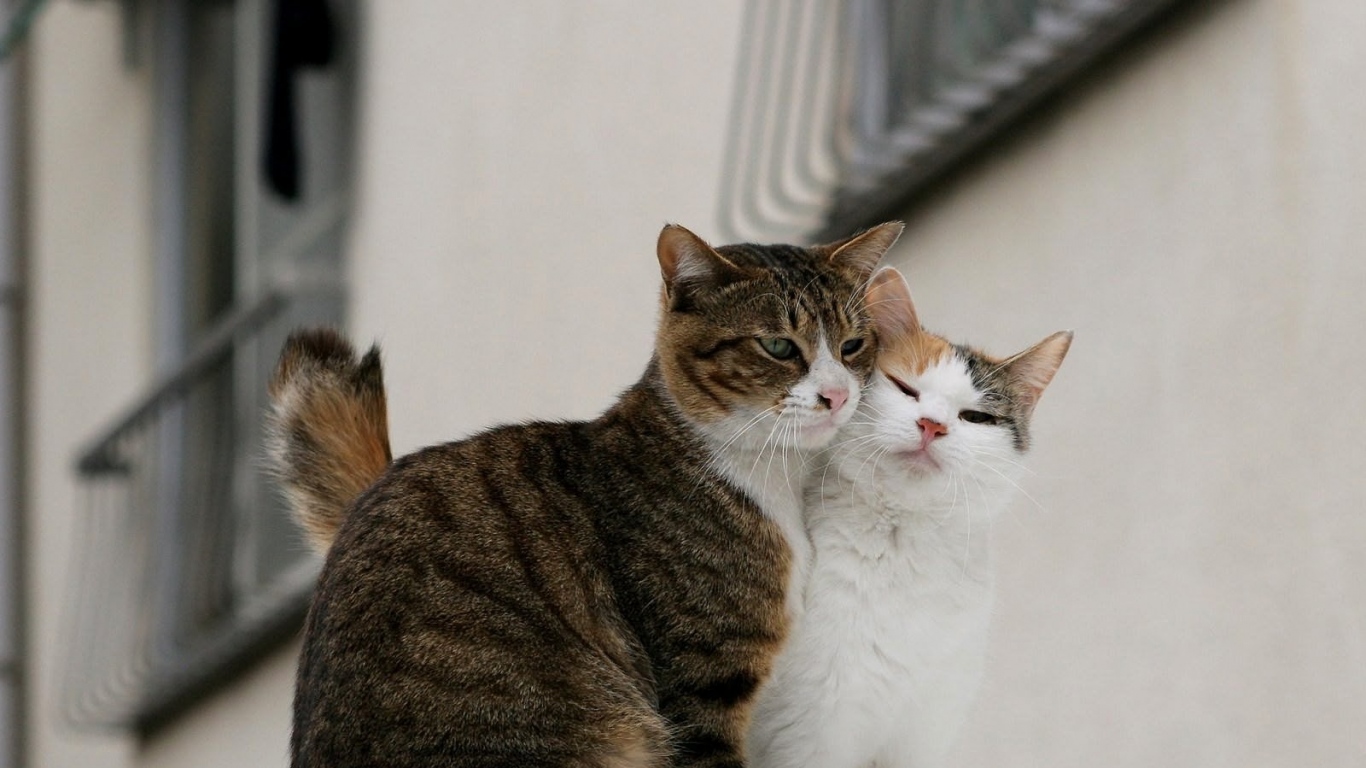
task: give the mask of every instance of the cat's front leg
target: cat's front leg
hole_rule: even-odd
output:
[[[821,686],[817,667],[808,667],[801,671],[808,673],[781,676],[765,689],[756,709],[755,722],[747,741],[749,764],[755,768],[869,768],[874,765],[881,743],[872,736],[867,719],[854,707],[841,704],[839,696]]]

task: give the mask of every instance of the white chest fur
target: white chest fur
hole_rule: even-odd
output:
[[[796,621],[802,613],[804,590],[811,560],[812,547],[803,519],[802,488],[806,479],[806,455],[799,453],[790,456],[731,449],[717,459],[723,475],[752,498],[781,531],[791,550],[792,565],[787,588],[787,607],[790,620]]]
[[[1000,361],[923,331],[904,280],[890,267],[873,275],[866,302],[880,333],[879,362],[858,413],[841,432],[806,497],[805,520],[812,549],[800,617],[769,681],[760,689],[747,744],[750,763],[761,768],[929,768],[942,764],[965,719],[982,675],[992,598],[988,528],[1014,488],[1032,409],[1069,348],[1071,333],[1057,333],[1018,355]]]
[[[965,490],[938,486],[921,494],[897,493],[896,502],[859,491],[846,478],[832,479],[808,498],[807,518],[812,550],[800,620],[760,696],[749,741],[749,756],[754,765],[769,768],[792,766],[918,768],[940,764],[966,718],[981,679],[992,599],[988,532],[991,514],[1002,499],[968,498]],[[880,487],[864,474],[861,489]]]

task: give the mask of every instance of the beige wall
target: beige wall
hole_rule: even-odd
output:
[[[30,302],[29,309],[30,480],[29,573],[30,766],[116,766],[128,764],[128,740],[73,732],[58,721],[57,684],[64,663],[59,631],[76,515],[84,513],[72,469],[77,450],[145,387],[151,360],[149,242],[151,119],[146,109],[149,80],[123,70],[117,3],[55,3],[46,11],[29,40],[32,69],[30,113]]]
[[[978,766],[1355,766],[1366,762],[1366,402],[1356,393],[1366,370],[1366,217],[1366,89],[1366,3],[1239,0],[1184,14],[1153,38],[1094,73],[1075,96],[1056,106],[914,213],[896,258],[906,269],[926,325],[999,351],[1012,351],[1063,327],[1077,332],[1070,356],[1040,407],[1030,492],[999,525],[1001,598],[989,682],[959,764]]]
[[[656,299],[655,235],[671,219],[711,234],[740,6],[729,3],[653,3],[647,16],[632,2],[506,4],[386,1],[366,4],[362,163],[350,277],[355,335],[385,345],[395,450],[459,436],[483,425],[532,416],[588,416],[638,376],[649,355]],[[131,76],[120,68],[118,4],[56,2],[37,28],[34,134],[43,136],[34,175],[48,192],[38,200],[35,391],[42,391],[35,418],[40,477],[32,508],[39,511],[35,647],[41,647],[34,766],[285,766],[295,645],[284,648],[253,672],[148,741],[73,733],[55,723],[56,625],[77,498],[70,460],[79,446],[149,382],[150,124],[146,73]]]
[[[638,376],[648,358],[653,330],[657,268],[653,239],[664,222],[675,217],[705,232],[711,225],[737,23],[724,21],[740,11],[720,4],[707,15],[690,2],[657,3],[646,23],[631,2],[525,5],[526,13],[509,13],[509,4],[431,2],[371,2],[366,9],[366,46],[358,216],[351,249],[352,331],[356,339],[384,345],[394,448],[397,454],[499,422],[527,417],[591,416]],[[257,671],[144,747],[136,764],[150,768],[286,765],[296,645],[290,645]],[[708,65],[680,67],[675,40],[691,40],[688,52]]]
[[[297,642],[289,644],[249,671],[225,690],[192,709],[155,737],[140,744],[133,764],[141,768],[265,768],[287,766],[294,673],[300,646]]]
[[[1036,475],[1000,531],[1002,596],[991,681],[960,758],[963,765],[1348,765],[1366,757],[1359,725],[1366,717],[1366,568],[1352,559],[1365,545],[1362,431],[1366,409],[1341,391],[1366,370],[1363,262],[1356,255],[1366,151],[1358,140],[1366,99],[1353,73],[1366,71],[1366,5],[1239,0],[1185,15],[1092,76],[1089,82],[911,216],[911,229],[899,253],[931,325],[988,347],[1011,351],[1065,326],[1078,330],[1075,350],[1040,412]],[[444,57],[448,31],[399,11],[377,13],[376,52],[394,35],[404,55],[374,60],[374,81],[406,84],[375,95],[369,112],[364,212],[354,251],[355,329],[386,344],[397,446],[407,448],[512,418],[593,413],[634,376],[647,349],[655,276],[648,248],[660,220],[674,217],[710,235],[735,18],[683,9],[663,40],[639,28],[634,46],[596,15],[474,19]],[[685,66],[649,66],[676,49],[675,38],[697,46]],[[556,72],[543,87],[530,72]]]
[[[1366,5],[1354,0],[1223,0],[1183,16],[1101,70],[913,212],[896,260],[907,269],[924,319],[934,329],[1004,353],[1070,326],[1078,341],[1039,411],[1030,492],[998,526],[1002,590],[989,684],[960,755],[960,766],[1348,766],[1366,762],[1366,520],[1365,406],[1353,389],[1366,372],[1365,174]],[[360,181],[349,271],[354,335],[384,345],[396,451],[506,420],[594,414],[637,375],[649,352],[657,276],[652,241],[663,221],[677,220],[712,238],[740,6],[731,2],[600,3],[507,3],[369,2]],[[147,744],[73,736],[53,723],[54,630],[76,497],[69,461],[76,447],[144,386],[149,363],[146,81],[119,70],[117,3],[54,2],[35,38],[34,511],[34,647],[39,655],[35,766],[148,766],[285,765],[293,646]]]
[[[654,240],[665,221],[677,221],[711,235],[740,8],[732,3],[654,2],[644,15],[638,2],[510,4],[371,3],[367,100],[359,220],[352,250],[353,326],[358,339],[378,338],[385,350],[395,450],[451,439],[482,426],[535,416],[586,417],[599,411],[640,374],[650,353],[658,277]]]

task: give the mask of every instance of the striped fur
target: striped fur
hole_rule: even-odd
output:
[[[273,469],[289,501],[293,515],[317,552],[327,551],[348,506],[377,479],[391,461],[385,395],[378,349],[373,347],[359,362],[350,343],[329,328],[292,333],[286,343],[270,386],[273,407],[267,422],[267,444]]]
[[[807,249],[783,246],[709,246],[682,227],[665,227],[657,248],[664,284],[656,354],[639,381],[597,420],[498,427],[465,440],[429,448],[391,462],[339,520],[307,623],[297,685],[292,749],[294,768],[385,766],[639,768],[669,765],[735,768],[744,764],[742,746],[754,698],[788,632],[787,588],[796,562],[782,488],[802,492],[806,450],[825,443],[848,417],[876,359],[875,336],[862,299],[864,284],[901,226],[885,225],[843,243]],[[286,349],[283,380],[298,380],[289,370],[329,370],[319,359],[299,366],[307,344]],[[765,352],[760,339],[788,338],[800,354],[783,360]],[[355,485],[316,478],[300,486],[330,488],[329,505]],[[283,430],[326,431],[333,419]],[[285,413],[315,413],[295,401]],[[323,343],[313,357],[332,359]],[[321,516],[324,542],[332,516]]]
[[[758,700],[749,741],[751,763],[759,768],[920,768],[943,765],[967,715],[983,674],[992,602],[991,525],[1015,491],[1034,407],[1067,353],[1072,334],[1060,332],[1019,354],[1002,360],[927,332],[920,325],[905,281],[889,267],[875,276],[867,297],[881,337],[878,366],[859,412],[827,453],[810,487],[805,519],[813,550],[813,563],[804,597],[804,618],[795,628]]]

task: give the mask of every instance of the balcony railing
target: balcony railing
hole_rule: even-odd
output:
[[[934,180],[1092,62],[1178,0],[752,0],[746,7],[720,199],[720,216],[726,239],[799,241],[844,236],[859,227],[904,214],[902,209]]]
[[[274,293],[220,321],[177,371],[165,377],[86,449],[77,461],[86,507],[78,518],[73,553],[62,701],[66,716],[76,724],[152,727],[299,629],[318,564],[288,520],[263,468],[260,430],[265,406],[265,381],[285,334],[298,319],[293,309],[310,301]]]

